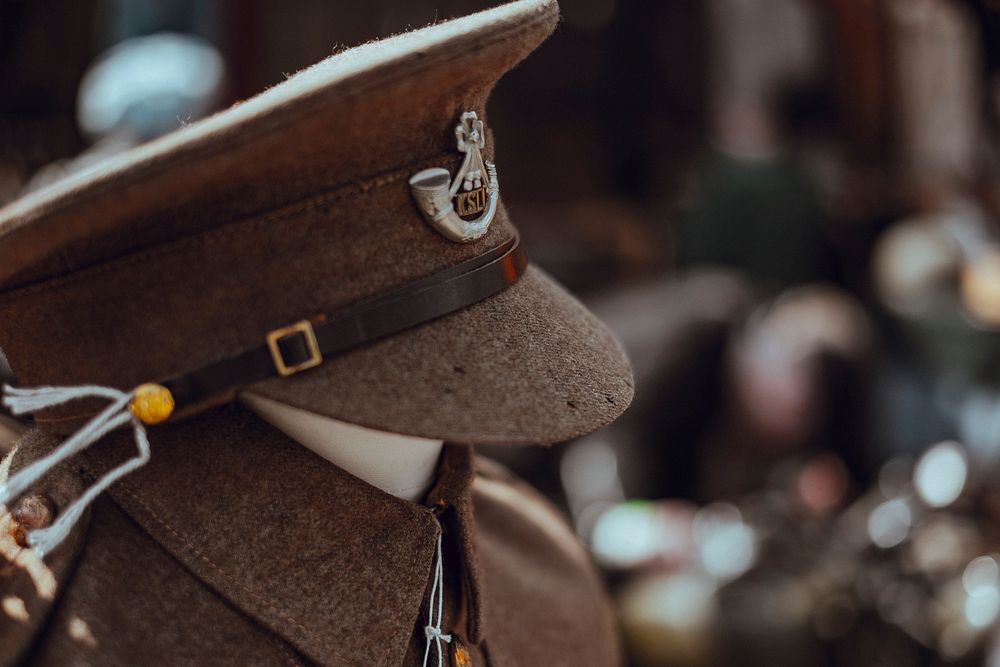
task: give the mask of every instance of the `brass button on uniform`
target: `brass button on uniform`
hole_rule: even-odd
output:
[[[10,512],[13,522],[11,529],[12,536],[16,543],[23,548],[29,547],[26,537],[27,532],[49,526],[52,522],[55,512],[55,504],[48,496],[37,494],[21,497]]]
[[[452,643],[452,667],[472,667],[472,660],[470,652],[464,643],[455,636]]]

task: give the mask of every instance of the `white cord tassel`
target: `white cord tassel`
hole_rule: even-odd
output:
[[[6,483],[0,485],[0,505],[9,505],[10,501],[23,493],[54,467],[99,440],[108,433],[127,424],[132,424],[139,455],[110,470],[65,510],[51,526],[30,532],[26,538],[41,558],[56,547],[67,535],[90,503],[111,484],[150,460],[150,447],[143,423],[130,411],[130,404],[136,392],[122,392],[112,388],[96,386],[19,388],[4,386],[3,404],[17,415],[52,407],[81,398],[98,397],[113,400],[108,406],[68,439],[50,453],[27,466],[9,478]]]
[[[122,392],[116,389],[106,387],[89,385],[69,387],[57,387],[47,386],[32,388],[22,388],[3,385],[4,395],[3,404],[17,415],[57,406],[76,399],[92,397],[99,397],[117,400],[126,395]]]
[[[434,579],[429,603],[428,618],[428,623],[425,627],[426,644],[423,662],[423,667],[427,667],[432,644],[436,643],[438,659],[438,667],[444,667],[444,649],[441,642],[451,643],[452,639],[452,634],[443,634],[441,629],[444,585],[443,576],[442,537],[440,533],[437,540],[437,552]],[[437,614],[435,618],[435,597],[436,598]]]

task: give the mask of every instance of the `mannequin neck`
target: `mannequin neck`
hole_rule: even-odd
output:
[[[421,502],[433,484],[443,441],[408,436],[375,430],[340,421],[278,402],[258,395],[243,393],[240,397],[243,403],[263,419],[318,455],[366,482],[396,497],[414,502]]]

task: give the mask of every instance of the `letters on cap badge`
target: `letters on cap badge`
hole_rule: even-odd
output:
[[[458,150],[466,155],[453,181],[446,169],[438,167],[423,170],[414,175],[409,182],[414,199],[426,220],[445,237],[457,242],[468,242],[482,237],[487,231],[496,212],[499,195],[499,188],[496,167],[492,162],[484,161],[480,150],[484,147],[484,125],[475,112],[464,112],[455,130]]]

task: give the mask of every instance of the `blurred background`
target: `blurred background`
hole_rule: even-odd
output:
[[[638,397],[623,419],[598,434],[550,449],[489,450],[564,507],[608,578],[633,667],[736,665],[1000,665],[1000,0],[562,0],[564,19],[556,34],[498,86],[488,111],[504,170],[505,201],[526,238],[533,259],[583,298],[622,337],[635,365]],[[343,47],[472,11],[491,3],[450,0],[301,0],[294,4],[260,0],[82,0],[72,3],[0,0],[0,204],[254,94]],[[4,434],[19,426],[0,416]]]

